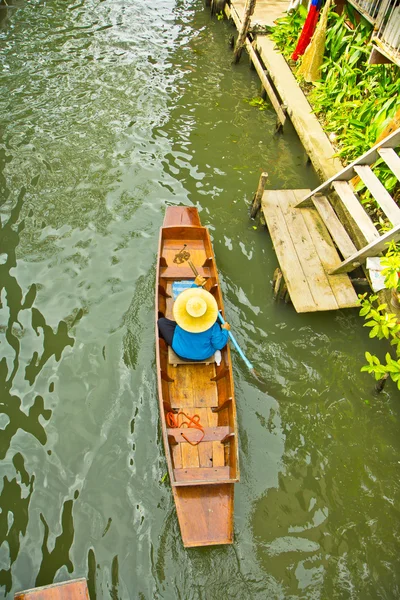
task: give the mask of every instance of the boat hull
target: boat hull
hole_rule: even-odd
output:
[[[206,363],[186,363],[173,356],[171,350],[159,336],[156,324],[156,352],[160,416],[168,470],[184,547],[229,544],[233,542],[234,485],[239,479],[237,420],[230,352],[228,345],[223,349],[221,364],[217,366],[213,361]],[[192,207],[169,207],[166,212],[163,226],[160,233],[156,288],[156,321],[161,317],[172,318],[173,296],[173,285],[175,281],[193,281],[194,275],[186,260],[181,260],[180,252],[184,247],[196,269],[207,279],[206,288],[215,296],[220,312],[224,315],[223,304],[214,255],[208,230],[201,225],[197,209]],[[199,430],[171,428],[171,412],[173,421],[182,412],[189,420],[195,415],[199,418],[204,432],[203,440],[197,444]]]

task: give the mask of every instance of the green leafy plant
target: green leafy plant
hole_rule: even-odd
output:
[[[217,19],[220,21],[224,19],[224,15],[222,11],[221,10],[218,14],[217,12]]]
[[[253,98],[243,100],[251,106],[255,107],[262,111],[267,110],[269,106],[268,104],[263,98],[259,97],[253,97]]]
[[[365,318],[365,322],[364,326],[370,328],[369,337],[389,340],[394,349],[395,357],[388,352],[385,356],[385,362],[381,362],[378,357],[367,351],[365,354],[367,364],[360,369],[373,375],[377,381],[383,381],[389,377],[393,380],[400,390],[400,325],[397,315],[388,311],[386,303],[379,304],[379,300],[378,295],[374,294],[367,297],[367,293],[359,296],[361,307],[359,315]],[[381,263],[385,268],[381,271],[385,278],[385,285],[388,289],[392,289],[397,294],[400,288],[399,283],[400,257],[400,249],[399,245],[392,241],[385,256],[381,259]]]
[[[395,290],[396,292],[400,292],[400,281],[399,277],[400,269],[400,245],[393,241],[389,243],[388,251],[385,256],[381,258],[381,264],[384,268],[381,273],[385,276],[385,286],[389,289]]]
[[[329,11],[324,60],[321,70],[321,79],[314,87],[299,80],[313,109],[327,133],[333,135],[338,155],[345,164],[354,160],[373,146],[379,136],[395,115],[400,106],[400,69],[395,65],[368,65],[372,27],[365,19],[359,17],[355,10],[348,4],[340,17],[335,11],[334,7]],[[289,14],[282,19],[278,19],[271,35],[279,49],[291,65],[290,57],[295,47],[306,16],[306,10],[302,6],[297,12]],[[374,172],[389,192],[396,198],[400,197],[400,186],[393,174],[383,161],[379,159],[374,168]],[[376,221],[381,216],[376,204],[361,181],[357,189],[362,195],[362,202],[371,205],[371,212],[376,215]]]

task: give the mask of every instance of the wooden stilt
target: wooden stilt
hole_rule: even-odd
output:
[[[251,207],[250,212],[250,216],[253,220],[261,206],[262,197],[265,187],[266,181],[268,177],[268,173],[263,172],[260,177],[257,190],[254,196]]]
[[[287,304],[290,300],[290,295],[285,281],[282,273],[279,267],[276,268],[274,273],[272,285],[273,289],[273,298],[277,301],[282,300]]]
[[[250,24],[251,17],[254,12],[256,0],[246,0],[246,6],[245,4],[244,14],[242,18],[241,29],[240,29],[238,37],[234,51],[234,63],[236,64],[239,62],[243,48],[244,47]]]
[[[377,392],[381,392],[384,388],[386,382],[389,376],[389,373],[386,373],[376,384],[375,388]]]

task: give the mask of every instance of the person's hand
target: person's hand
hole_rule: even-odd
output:
[[[221,325],[221,328],[229,331],[231,328],[229,323],[225,322],[225,323]]]
[[[206,281],[206,279],[200,275],[197,275],[194,281],[194,282],[197,286],[202,287],[205,285]]]

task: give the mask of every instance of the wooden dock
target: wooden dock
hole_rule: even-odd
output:
[[[276,19],[282,17],[288,8],[288,0],[257,0],[254,12],[251,19],[251,28],[257,25],[272,27]],[[245,0],[231,0],[231,6],[239,16],[243,15],[246,2]]]
[[[262,32],[262,26],[273,26],[276,19],[284,15],[288,7],[288,2],[280,0],[257,0],[250,24],[250,30],[251,36],[247,36],[246,43],[246,49],[259,76],[263,88],[268,96],[275,111],[280,125],[284,126],[286,116],[289,117],[317,173],[322,180],[328,179],[342,169],[341,161],[335,156],[336,152],[303,93],[285,59],[275,47],[275,44],[266,31]],[[225,9],[226,16],[232,19],[237,29],[241,28],[245,4],[245,0],[232,0],[230,5],[226,4]]]
[[[80,578],[71,581],[51,584],[46,586],[31,589],[19,592],[14,595],[14,600],[90,600],[86,580],[85,578]]]
[[[262,200],[262,208],[290,297],[296,311],[300,313],[333,310],[358,306],[358,299],[348,274],[329,275],[329,271],[341,264],[341,259],[327,229],[316,208],[296,208],[295,205],[299,203],[310,190],[269,190],[264,192]]]

